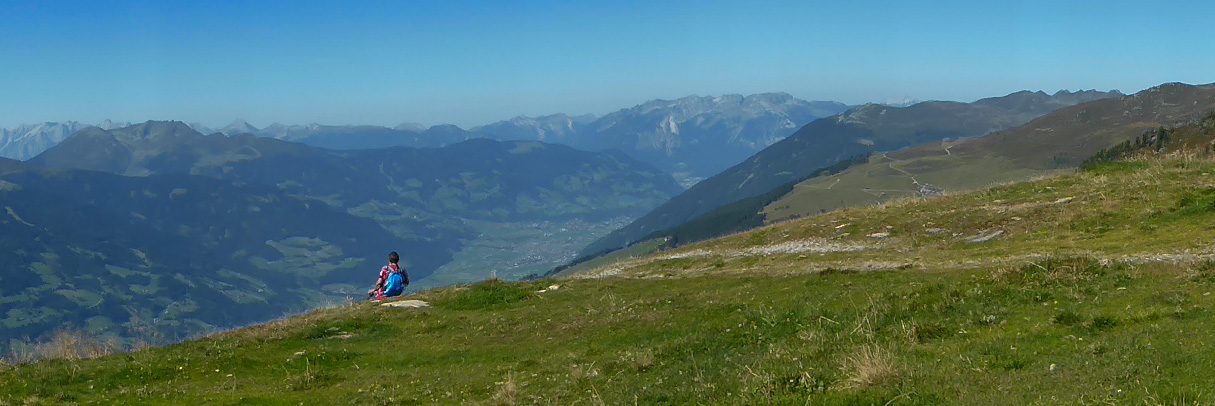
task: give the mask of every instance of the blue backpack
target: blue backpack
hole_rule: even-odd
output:
[[[400,295],[409,283],[407,275],[403,268],[398,267],[397,269],[391,271],[385,284],[384,293],[387,296],[396,296]]]

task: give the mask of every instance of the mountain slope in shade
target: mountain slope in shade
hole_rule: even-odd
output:
[[[811,122],[789,137],[766,148],[745,161],[696,185],[638,220],[587,247],[581,254],[589,255],[622,247],[637,241],[651,233],[678,225],[729,203],[764,193],[780,185],[807,177],[816,171],[853,156],[878,151],[889,151],[933,140],[974,137],[1020,125],[1032,118],[1073,103],[1117,96],[1121,93],[1091,91],[1075,93],[1062,91],[1050,96],[1044,93],[1023,91],[1001,97],[985,99],[970,103],[932,101],[901,108],[871,104],[857,107],[840,114]]]
[[[22,337],[34,338],[58,328],[77,327],[96,335],[131,338],[139,336],[154,343],[179,339],[210,331],[257,322],[359,294],[385,252],[406,243],[369,220],[265,186],[244,185],[205,177],[180,175],[125,177],[99,172],[49,168],[4,159],[0,164],[0,280],[0,347]]]

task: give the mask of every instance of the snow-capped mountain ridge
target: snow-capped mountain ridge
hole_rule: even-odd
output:
[[[67,121],[63,122],[47,122],[23,125],[10,129],[0,129],[0,157],[21,160],[26,160],[35,156],[64,140],[77,131],[91,126],[91,125],[74,121]],[[116,123],[107,119],[96,126],[104,128],[117,128],[128,125],[127,123]]]

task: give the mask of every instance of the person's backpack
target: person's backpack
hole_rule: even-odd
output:
[[[406,286],[409,284],[408,276],[403,268],[397,267],[396,269],[392,270],[388,277],[384,287],[384,294],[387,296],[397,296],[401,294]]]

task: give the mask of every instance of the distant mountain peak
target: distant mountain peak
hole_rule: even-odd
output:
[[[128,140],[141,139],[154,139],[187,135],[196,135],[200,133],[185,123],[178,121],[160,121],[150,120],[143,123],[133,125],[112,130],[117,134]]]
[[[392,128],[395,130],[402,131],[420,132],[425,131],[426,127],[419,123],[413,122],[404,122]]]
[[[749,95],[741,98],[741,104],[764,104],[779,105],[799,101],[790,94],[782,92],[776,92],[774,93],[765,93]]]
[[[910,96],[904,96],[900,98],[888,98],[879,104],[892,107],[906,107],[917,104],[923,101],[918,99]]]
[[[236,119],[230,124],[218,130],[219,132],[229,136],[248,133],[257,135],[260,131],[260,130],[241,119]]]
[[[110,130],[125,127],[132,125],[130,122],[116,122],[109,120],[111,119],[106,119],[101,123],[97,126],[106,130]]]
[[[440,124],[431,127],[427,129],[428,133],[430,131],[464,131],[460,127],[453,124]]]

